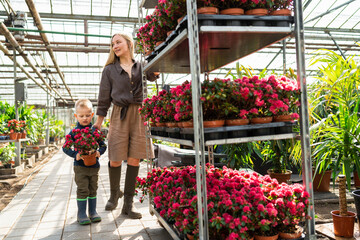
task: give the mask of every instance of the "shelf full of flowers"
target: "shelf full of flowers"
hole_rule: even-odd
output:
[[[298,134],[296,130],[297,125],[299,101],[299,89],[296,80],[281,76],[272,76],[261,78],[257,76],[249,77],[234,80],[224,79],[205,80],[201,85],[202,91],[201,99],[204,119],[204,134],[206,145],[241,143],[245,142],[294,138]],[[139,109],[145,123],[149,121],[151,125],[151,138],[178,143],[189,146],[193,146],[194,132],[192,124],[192,105],[191,84],[188,80],[182,84],[170,89],[170,91],[162,90],[158,94],[144,100],[143,106]]]
[[[302,185],[296,184],[289,185],[285,183],[279,184],[276,179],[272,179],[268,176],[261,176],[254,172],[239,171],[224,167],[219,169],[207,164],[206,169],[206,182],[209,223],[209,239],[252,239],[257,236],[278,236],[279,232],[293,232],[301,228],[301,222],[305,220],[307,208],[309,204],[309,195]],[[192,166],[179,168],[175,167],[154,169],[144,178],[138,178],[137,185],[141,201],[147,196],[153,196],[151,209],[159,218],[170,233],[177,235],[174,239],[192,239],[199,239],[199,226],[193,223],[198,222],[196,188],[196,168]]]
[[[219,68],[227,64],[257,51],[290,36],[291,32],[291,25],[293,21],[293,17],[289,16],[249,16],[209,15],[199,15],[199,43],[201,72],[209,72]],[[186,73],[190,72],[190,67],[187,35],[187,18],[186,16],[169,35],[165,41],[159,43],[147,57],[148,64],[144,68],[145,71],[155,72]]]

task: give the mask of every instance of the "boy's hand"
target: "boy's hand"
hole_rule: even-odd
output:
[[[100,152],[98,151],[96,151],[96,157],[100,158],[98,157],[100,157]]]
[[[77,152],[76,159],[78,161],[82,159],[82,158],[80,154],[78,153]]]

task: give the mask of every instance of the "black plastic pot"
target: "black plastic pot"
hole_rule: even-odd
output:
[[[360,190],[356,190],[352,192],[353,195],[356,208],[356,210],[358,218],[359,218],[360,214]]]

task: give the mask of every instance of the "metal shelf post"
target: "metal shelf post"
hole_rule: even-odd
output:
[[[201,96],[200,67],[199,32],[197,14],[197,9],[196,0],[187,0],[188,31],[189,50],[192,85],[192,104],[193,110],[194,132],[195,157],[196,167],[197,201],[199,223],[199,237],[201,240],[205,239],[209,239],[208,226],[207,196],[206,184],[205,151],[202,107],[200,97]]]
[[[306,81],[305,62],[305,58],[304,54],[305,50],[304,41],[304,31],[302,9],[302,1],[298,0],[294,0],[295,20],[295,39],[296,49],[297,73],[297,80],[300,85],[301,92],[300,119],[300,126],[302,153],[302,161],[303,183],[305,184],[306,190],[310,195],[310,205],[307,213],[310,218],[306,222],[306,239],[316,239],[315,230],[315,221],[313,193],[312,178],[312,168],[311,155],[310,142],[309,119],[308,111],[307,90]]]

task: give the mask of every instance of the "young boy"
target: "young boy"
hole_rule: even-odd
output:
[[[97,159],[96,164],[86,167],[79,153],[73,149],[63,148],[64,153],[73,158],[74,158],[74,164],[75,182],[77,186],[77,207],[78,205],[77,221],[82,225],[90,224],[90,222],[100,222],[101,218],[96,211],[96,194],[98,186],[98,174],[100,166],[98,158],[106,151],[106,145],[103,141],[99,142],[99,148],[96,154]],[[87,127],[93,129],[91,122],[94,114],[92,110],[93,107],[91,102],[87,99],[79,99],[75,104],[75,113],[74,115],[77,120],[77,124],[75,129],[83,129]],[[86,213],[87,201],[89,204],[89,218]],[[70,131],[72,138],[75,142],[74,134]]]

